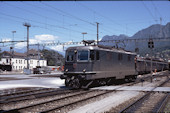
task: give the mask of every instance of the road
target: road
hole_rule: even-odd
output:
[[[50,75],[48,74],[48,78],[44,76],[47,76],[47,75],[32,75],[34,74],[30,75],[19,74],[9,75],[0,75],[0,90],[12,88],[23,87],[41,87],[52,88],[56,88],[63,87],[64,85],[64,80],[62,80],[58,77],[56,77],[63,73],[56,73],[54,74],[55,73],[51,74],[52,76],[53,77],[49,77]]]

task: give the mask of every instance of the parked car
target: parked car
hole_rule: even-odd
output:
[[[51,73],[51,69],[46,66],[36,66],[36,68],[33,68],[33,74],[45,74],[49,73],[50,74]]]

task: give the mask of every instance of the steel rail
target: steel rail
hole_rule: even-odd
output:
[[[70,90],[61,90],[58,92],[57,93],[58,90],[52,90],[54,91],[40,92],[32,94],[28,94],[16,97],[10,98],[6,100],[0,101],[0,105],[5,104],[16,103],[17,102],[29,100],[32,100],[36,98],[40,98],[50,96],[56,95],[60,95],[65,93],[69,93],[72,91]],[[23,99],[21,98],[26,97]],[[65,92],[60,92],[63,91]],[[16,100],[11,100],[14,99]]]
[[[71,98],[75,96],[79,96],[83,94],[89,93],[95,91],[93,90],[89,91],[84,91],[77,94],[75,94],[68,96],[57,99],[52,100],[44,102],[38,103],[39,104],[34,104],[23,107],[14,109],[1,111],[1,113],[13,113],[14,112],[19,113],[19,111],[25,109],[37,106],[49,103],[62,100],[64,99]]]
[[[83,99],[73,102],[59,106],[55,107],[56,108],[50,109],[39,113],[47,113],[58,109],[62,109],[62,108],[76,104],[81,102],[86,101],[90,99],[98,97],[102,95],[106,95],[105,94],[113,92],[113,90],[109,91],[107,91],[103,93],[95,95],[94,97],[94,95],[86,98],[84,99]]]
[[[2,97],[6,97],[7,95],[7,97],[11,95],[16,95],[20,94],[27,93],[35,91],[48,90],[49,88],[39,88],[41,89],[29,90],[19,90],[19,92],[12,93],[8,94],[0,95]],[[6,92],[8,92],[7,90]],[[50,89],[51,89],[52,88],[50,88]]]
[[[32,95],[36,94],[34,95],[43,93],[47,92],[56,91],[61,91],[59,90],[55,89],[57,90],[51,89],[40,89],[38,90],[32,90],[24,92],[25,91],[22,92],[11,94],[1,96],[0,101],[1,104],[1,101],[13,99],[19,98]],[[47,90],[47,91],[46,92],[46,90]],[[42,92],[39,92],[40,91]]]
[[[144,99],[148,97],[152,92],[152,91],[158,87],[163,85],[169,81],[170,79],[169,79],[165,81],[158,86],[155,87],[150,91],[140,98],[131,104],[124,108],[120,111],[118,112],[120,113],[124,113],[125,112],[131,107],[140,102]]]
[[[157,111],[155,112],[158,113],[163,112],[164,109],[168,101],[168,99],[170,95],[170,93],[168,93],[163,100],[160,105]]]

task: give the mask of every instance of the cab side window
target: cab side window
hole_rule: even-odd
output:
[[[90,59],[93,60],[94,60],[95,57],[94,50],[91,50],[90,53]]]
[[[96,51],[96,60],[100,60],[100,56],[99,51]]]

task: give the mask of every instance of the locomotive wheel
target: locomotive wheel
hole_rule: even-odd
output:
[[[77,89],[81,88],[81,84],[79,79],[77,78],[73,80],[72,81],[72,87],[76,89]]]
[[[68,87],[70,87],[70,81],[71,79],[70,78],[66,78],[65,81],[65,85]]]

